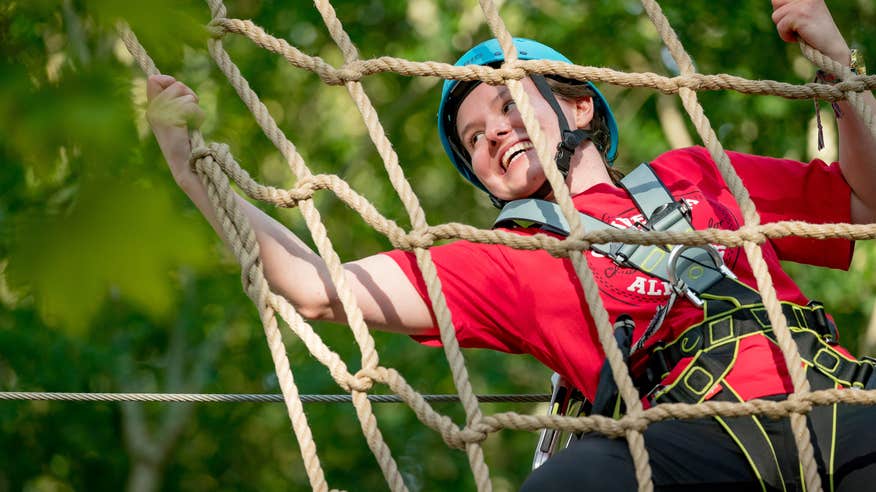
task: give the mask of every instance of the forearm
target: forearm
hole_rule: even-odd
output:
[[[870,128],[849,101],[840,101],[839,106],[842,116],[837,120],[839,139],[839,161],[844,177],[851,187],[853,195],[851,217],[853,223],[876,223],[876,167],[876,141]],[[870,91],[859,93],[859,98],[872,116],[876,114],[876,99]]]
[[[868,126],[849,102],[843,101],[838,104],[843,116],[838,121],[840,169],[852,192],[851,201],[851,222],[856,223],[876,223],[876,199],[872,192],[876,187],[876,165],[873,161],[876,149],[876,143]],[[851,58],[850,49],[823,0],[772,0],[773,10],[772,18],[782,39],[788,42],[802,41],[839,63],[849,66]],[[865,92],[858,97],[871,112],[876,111],[876,103],[871,93]]]
[[[272,291],[288,300],[305,319],[348,323],[347,315],[324,260],[287,228],[236,193],[234,198],[253,229],[260,251],[264,274]],[[369,327],[387,331],[415,334],[433,326],[428,308],[396,264],[385,255],[375,255],[342,265],[344,277]],[[192,173],[187,179],[178,180],[181,187],[220,236],[224,236],[204,184]]]
[[[347,322],[347,317],[325,261],[287,228],[237,194],[232,193],[235,204],[248,220],[257,240],[263,271],[271,289],[288,300],[304,318]],[[189,166],[191,150],[187,126],[202,119],[204,114],[197,105],[197,97],[191,89],[168,75],[156,75],[147,80],[147,95],[150,101],[147,117],[174,179],[220,236],[226,240],[221,220],[211,202],[206,187]],[[353,300],[361,309],[365,319],[371,327],[413,334],[431,327],[431,316],[428,308],[398,265],[384,255],[376,255],[343,265],[343,277],[353,291]]]
[[[304,242],[280,223],[236,193],[232,195],[238,209],[243,213],[254,232],[259,249],[265,276],[272,290],[288,299],[303,316],[312,319],[332,318],[333,305],[338,303],[326,266],[322,259],[307,246]],[[226,236],[216,210],[209,198],[207,188],[198,176],[190,171],[179,176],[174,176],[178,184],[220,237],[231,247]],[[177,163],[170,168],[182,169]]]

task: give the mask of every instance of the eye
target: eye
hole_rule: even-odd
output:
[[[516,109],[516,104],[513,100],[509,100],[504,104],[502,108],[503,114],[506,114]]]
[[[482,140],[485,135],[483,131],[479,131],[472,133],[469,137],[467,142],[470,148],[474,148],[476,144]]]

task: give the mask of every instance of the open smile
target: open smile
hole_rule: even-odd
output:
[[[513,160],[522,155],[527,151],[535,147],[530,141],[522,141],[513,145],[504,153],[500,162],[503,171],[507,171],[508,168]]]

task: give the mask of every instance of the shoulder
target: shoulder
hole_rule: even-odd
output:
[[[713,174],[716,169],[716,166],[709,153],[704,147],[695,146],[685,148],[675,149],[662,153],[650,162],[651,166],[656,170],[670,172],[674,171],[682,174],[694,171],[701,173]]]
[[[708,151],[703,147],[696,146],[670,150],[661,154],[649,163],[664,183],[670,186],[675,183],[687,183],[699,187],[705,186],[709,188],[714,186],[721,187],[723,180],[719,171]]]
[[[435,266],[440,277],[494,278],[503,275],[508,275],[513,268],[513,262],[509,261],[507,251],[513,249],[500,244],[481,243],[467,240],[457,240],[446,244],[430,247],[428,251],[432,262]],[[394,250],[384,253],[397,263],[409,278],[416,279],[421,275],[416,255],[412,251]]]

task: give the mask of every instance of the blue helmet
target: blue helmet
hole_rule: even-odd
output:
[[[456,113],[462,101],[480,82],[472,82],[453,80],[446,80],[443,85],[441,100],[438,112],[438,130],[444,149],[457,169],[465,178],[483,191],[488,191],[473,172],[468,155],[459,141],[455,125]],[[504,55],[498,41],[493,38],[473,47],[455,62],[455,66],[474,65],[494,65],[504,61]],[[552,48],[539,42],[523,38],[513,38],[519,60],[553,60],[572,64],[570,60]],[[605,118],[610,135],[610,142],[604,153],[610,165],[616,158],[618,142],[618,133],[616,120],[605,98],[591,82],[586,82],[595,93],[594,103],[601,111]]]

